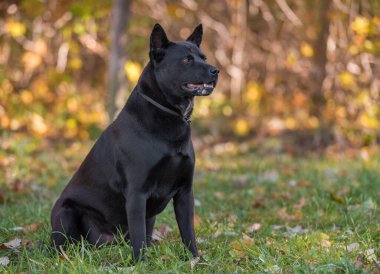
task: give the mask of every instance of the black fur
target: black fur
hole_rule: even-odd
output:
[[[198,26],[186,41],[178,42],[169,41],[162,27],[156,23],[153,29],[150,41],[150,61],[144,69],[138,83],[118,117],[101,135],[54,205],[51,216],[52,232],[52,244],[59,247],[68,242],[80,240],[83,236],[89,242],[98,246],[112,242],[120,230],[131,243],[133,250],[133,257],[136,261],[141,255],[144,260],[144,246],[150,244],[155,218],[173,198],[176,217],[183,243],[187,246],[194,256],[198,256],[195,240],[193,221],[194,214],[192,184],[195,158],[188,120],[192,112],[194,95],[209,95],[217,81],[219,71],[214,67],[205,63],[204,57],[199,48],[202,38],[202,25]],[[141,94],[155,101],[159,106],[153,104],[144,98]],[[192,84],[208,84],[197,89]],[[177,115],[164,110],[169,109]]]

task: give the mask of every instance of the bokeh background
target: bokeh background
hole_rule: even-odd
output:
[[[190,273],[380,273],[380,145],[380,0],[208,0],[0,0],[0,273],[80,273],[129,272],[148,273],[167,272]],[[195,213],[194,221],[201,258],[200,264],[185,262],[172,206],[158,216],[156,226],[159,239],[148,252],[149,263],[130,268],[130,247],[123,244],[96,250],[80,245],[67,256],[49,255],[39,244],[49,243],[50,231],[49,217],[53,203],[104,129],[121,109],[135,85],[144,66],[148,62],[149,38],[152,28],[157,21],[164,27],[171,40],[184,40],[200,22],[204,28],[204,38],[201,47],[209,62],[221,70],[219,83],[211,96],[196,99],[192,122],[193,141],[197,157],[194,179]]]
[[[167,1],[147,0],[126,1],[58,0],[3,0],[0,4],[0,139],[3,143],[10,140],[29,138],[57,141],[76,141],[96,139],[127,99],[148,59],[149,36],[153,25],[158,22],[165,28],[171,40],[185,39],[197,24],[202,23],[204,27],[204,39],[201,47],[208,57],[208,62],[221,68],[220,82],[212,96],[197,99],[193,120],[194,134],[209,142],[225,139],[239,141],[263,140],[274,136],[289,149],[316,149],[330,147],[359,147],[375,145],[379,142],[380,94],[380,2],[376,0],[338,0],[330,1],[270,0]]]

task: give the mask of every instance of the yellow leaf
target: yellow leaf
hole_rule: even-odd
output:
[[[234,129],[234,133],[238,136],[243,137],[248,135],[249,131],[249,126],[247,120],[241,118],[237,120]]]
[[[249,101],[256,101],[260,99],[262,95],[263,89],[263,88],[259,83],[250,81],[252,82],[250,82],[248,83],[246,93],[246,99]]]
[[[311,118],[310,116],[307,120],[307,123],[310,128],[317,128],[319,126],[319,122],[318,118],[317,118],[313,116]]]
[[[26,31],[26,27],[21,23],[13,20],[8,20],[5,24],[5,30],[14,37],[19,37],[24,35]]]
[[[10,124],[10,119],[6,116],[2,116],[0,119],[0,125],[5,129],[9,128]]]
[[[372,248],[365,251],[365,256],[367,260],[367,261],[372,262],[376,262],[377,260],[376,254],[375,252],[375,248]]]
[[[222,111],[224,115],[224,116],[229,117],[231,116],[233,111],[231,106],[227,105],[228,106],[224,106],[222,110]]]
[[[360,123],[362,127],[368,128],[377,129],[379,125],[378,119],[374,116],[372,116],[367,113],[362,113],[359,117],[359,123]]]
[[[243,239],[239,240],[235,240],[231,242],[231,246],[232,248],[229,252],[232,257],[241,257],[245,256],[245,252],[244,248],[248,248],[250,249],[254,246],[254,242],[255,243],[253,238],[251,238],[245,234],[243,234]]]
[[[313,56],[314,54],[314,50],[312,46],[309,43],[303,42],[301,44],[300,50],[302,55],[309,58]]]
[[[351,88],[355,86],[356,85],[356,81],[354,76],[349,72],[347,71],[345,71],[340,74],[339,75],[339,80],[342,87],[347,88]]]
[[[255,242],[254,239],[245,234],[243,234],[243,238],[241,242],[244,246],[251,249],[254,245]]]
[[[34,95],[38,98],[44,99],[47,97],[48,97],[49,92],[49,88],[47,83],[44,79],[40,78],[38,79],[32,83],[31,88]]]
[[[69,98],[66,103],[68,111],[72,113],[74,113],[78,111],[79,107],[79,103],[77,99],[75,98]]]
[[[285,64],[289,67],[292,67],[295,63],[296,65],[297,59],[297,58],[294,52],[290,53],[289,53],[286,58]]]
[[[69,62],[69,67],[74,70],[78,70],[82,68],[83,64],[82,60],[80,58],[76,57],[72,58]]]
[[[42,39],[39,39],[35,41],[33,45],[33,51],[42,56],[45,54],[46,54],[47,50],[47,46],[46,42]]]
[[[47,131],[48,129],[46,124],[42,116],[38,115],[37,113],[33,113],[31,117],[31,128],[33,132],[39,135],[44,135]]]
[[[361,35],[365,35],[364,36],[368,34],[370,29],[370,23],[369,19],[361,16],[359,16],[355,18],[355,20],[351,23],[351,27],[357,34]]]
[[[376,48],[374,43],[373,42],[369,40],[365,40],[363,44],[363,46],[364,50],[365,50],[370,53],[374,53],[376,52]]]
[[[139,78],[142,71],[142,69],[139,63],[131,61],[127,61],[125,64],[124,69],[127,76],[129,80],[130,81],[134,84],[136,84]]]
[[[195,228],[199,227],[202,221],[200,216],[196,215],[194,215],[194,227],[197,227]]]
[[[87,140],[90,136],[88,132],[86,131],[88,130],[80,130],[79,133],[79,137],[83,140]]]
[[[17,119],[12,119],[10,125],[10,129],[13,130],[18,130],[22,125],[21,121]]]
[[[351,45],[348,47],[348,51],[351,55],[355,55],[359,53],[360,52],[360,48],[356,45]]]
[[[287,129],[295,129],[297,126],[297,121],[292,117],[288,117],[287,119],[286,117],[285,124]]]
[[[20,95],[21,99],[22,102],[26,105],[28,105],[32,103],[33,101],[33,95],[31,91],[27,90],[22,90]]]
[[[69,118],[66,122],[66,128],[71,130],[72,129],[76,129],[77,127],[77,121],[73,118]]]
[[[33,52],[25,52],[22,57],[22,61],[26,69],[31,70],[35,69],[37,67],[41,64],[42,60],[41,56]]]
[[[236,250],[241,251],[243,250],[243,248],[240,242],[236,240],[232,241],[231,244],[232,248]]]

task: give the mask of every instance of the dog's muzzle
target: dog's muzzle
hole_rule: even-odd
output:
[[[191,83],[187,83],[183,85],[182,84],[182,89],[188,93],[195,96],[206,96],[210,94],[211,94],[215,87],[216,83],[216,81],[211,81],[213,82],[205,83],[201,83],[197,84]]]

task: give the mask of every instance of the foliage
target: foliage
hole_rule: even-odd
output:
[[[178,0],[157,1],[133,0],[127,33],[128,41],[122,68],[125,85],[117,98],[119,107],[123,105],[148,59],[149,34],[155,22],[161,23],[173,40],[186,39],[194,26],[201,22],[205,31],[202,47],[210,62],[222,70],[216,91],[209,97],[197,98],[193,118],[194,136],[203,136],[194,140],[198,154],[195,181],[196,228],[201,257],[200,261],[186,261],[171,207],[158,217],[154,244],[148,251],[148,262],[131,267],[130,246],[122,240],[117,245],[96,249],[82,242],[61,256],[47,251],[49,235],[49,213],[56,196],[79,165],[95,140],[109,121],[105,108],[107,69],[110,44],[109,33],[112,1],[76,1],[6,0],[0,2],[0,204],[0,272],[7,272],[154,272],[283,272],[379,272],[379,222],[380,185],[378,148],[371,146],[379,141],[379,107],[380,5],[378,0],[301,1],[297,0],[245,1],[239,0],[206,1]],[[326,126],[335,142],[325,150],[324,156],[305,151],[318,134],[318,129]],[[321,3],[328,3],[326,14],[322,14]],[[296,132],[298,139],[289,139],[289,132]],[[231,136],[235,137],[236,143],[224,141]],[[320,46],[325,37],[326,48]]]
[[[131,266],[131,248],[122,239],[118,244],[97,249],[84,242],[72,247],[60,256],[47,250],[50,230],[49,213],[56,197],[91,145],[58,146],[53,149],[38,150],[35,141],[30,139],[21,139],[6,142],[6,151],[15,150],[14,159],[6,164],[9,172],[22,175],[18,182],[0,191],[0,202],[4,204],[0,209],[0,271],[9,273],[28,272],[89,272],[93,273],[116,272],[177,272],[214,273],[255,272],[318,272],[377,273],[380,269],[379,261],[380,253],[379,223],[380,185],[378,168],[380,159],[378,149],[352,150],[337,154],[330,150],[323,159],[312,153],[303,159],[281,152],[271,153],[273,142],[260,144],[251,143],[247,144],[221,143],[213,147],[206,146],[199,150],[195,181],[196,234],[201,257],[197,265],[183,258],[188,255],[182,245],[171,204],[157,219],[154,245],[147,250],[148,263]],[[25,166],[30,166],[32,172],[26,172]]]
[[[159,3],[152,1],[139,0],[133,1],[128,29],[128,39],[124,70],[127,80],[117,99],[121,108],[148,58],[148,38],[153,22],[161,22],[173,39],[185,39],[196,24],[202,21],[205,31],[202,48],[208,56],[209,62],[221,68],[221,75],[217,89],[211,97],[198,98],[194,115],[194,127],[199,130],[209,129],[213,135],[233,135],[246,138],[252,134],[275,135],[288,131],[315,130],[323,124],[328,125],[335,141],[362,146],[376,142],[378,135],[380,113],[378,106],[380,83],[376,77],[379,73],[380,31],[379,2],[371,0],[357,1],[333,1],[328,10],[327,19],[318,16],[319,2],[303,2],[298,0],[248,1],[163,1]],[[8,1],[0,3],[0,132],[21,132],[41,137],[80,139],[94,138],[107,123],[105,108],[106,88],[106,65],[109,54],[109,32],[112,1],[62,1],[46,4],[38,0]],[[322,64],[317,58],[318,33],[322,24],[321,20],[327,20],[328,28],[327,48],[322,54],[327,56],[326,64]],[[326,74],[321,81],[317,76],[321,66],[326,68]]]
[[[105,96],[104,91],[100,92],[104,83],[104,70],[108,29],[101,24],[107,20],[103,19],[110,15],[110,1],[104,1],[100,4],[92,1],[79,5],[73,1],[61,1],[55,5],[44,7],[41,1],[33,0],[31,1],[22,1],[18,4],[3,2],[0,7],[2,32],[1,30],[0,79],[0,132],[25,132],[36,137],[49,137],[80,138],[85,139],[97,137],[106,120],[103,100]]]

